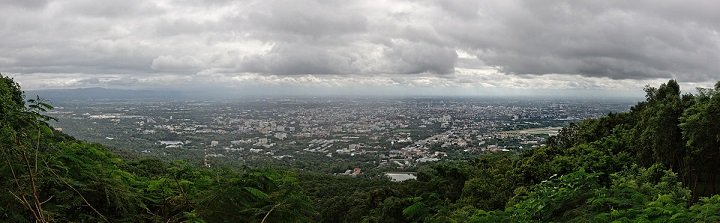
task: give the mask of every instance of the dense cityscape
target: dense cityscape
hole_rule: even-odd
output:
[[[556,134],[560,127],[579,120],[596,117],[629,109],[631,102],[619,100],[599,100],[591,101],[552,99],[443,98],[438,97],[412,98],[259,98],[217,102],[179,101],[171,102],[131,100],[117,101],[61,101],[51,114],[60,120],[55,124],[57,129],[77,137],[142,154],[168,159],[184,159],[210,166],[219,163],[255,166],[272,164],[314,169],[322,172],[353,175],[374,170],[412,170],[417,164],[448,159],[462,159],[481,153],[521,150],[541,146],[548,136]]]

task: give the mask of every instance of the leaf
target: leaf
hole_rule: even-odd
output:
[[[244,187],[244,189],[256,198],[262,200],[267,200],[269,197],[266,193],[262,191],[252,187]]]
[[[421,216],[425,214],[427,208],[424,202],[420,201],[406,208],[402,210],[403,215],[410,218],[416,218]]]

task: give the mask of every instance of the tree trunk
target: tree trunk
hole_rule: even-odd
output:
[[[710,187],[710,193],[707,195],[714,195],[716,191],[715,189],[716,181],[716,173],[712,172],[711,171],[710,181],[708,186]]]

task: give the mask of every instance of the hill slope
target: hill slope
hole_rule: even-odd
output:
[[[122,159],[101,145],[88,143],[52,130],[47,123],[53,119],[42,114],[53,107],[38,97],[26,100],[19,86],[11,79],[0,75],[0,178],[0,221],[19,222],[298,222],[539,222],[613,222],[715,222],[720,221],[720,196],[716,196],[720,149],[720,83],[713,89],[706,89],[695,95],[682,94],[676,82],[672,80],[656,88],[646,88],[646,100],[637,104],[630,111],[584,121],[565,127],[543,147],[518,153],[501,153],[478,156],[474,161],[447,161],[420,167],[417,180],[393,183],[386,179],[337,177],[300,170],[202,168],[180,161],[170,162],[148,159]]]

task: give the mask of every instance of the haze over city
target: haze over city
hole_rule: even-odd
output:
[[[4,17],[0,25],[0,64],[3,73],[12,77],[29,90],[99,87],[107,88],[213,92],[221,91],[238,94],[335,95],[601,95],[642,97],[642,87],[676,79],[686,89],[711,86],[720,73],[720,12],[720,2],[712,1],[358,1],[193,1],[179,0],[153,1],[131,0],[96,1],[78,0],[38,0],[24,1],[2,0],[0,10]]]

